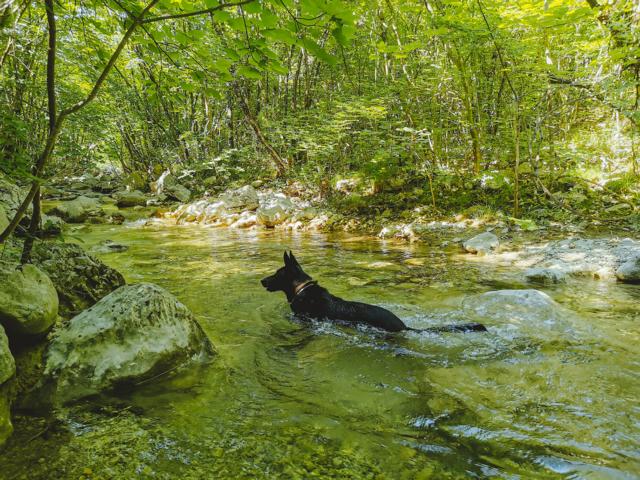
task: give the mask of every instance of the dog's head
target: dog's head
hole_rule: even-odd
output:
[[[261,284],[270,292],[281,291],[288,293],[294,290],[296,286],[312,279],[304,271],[294,256],[292,252],[287,253],[285,250],[284,257],[284,266],[280,268],[272,275],[261,280]]]

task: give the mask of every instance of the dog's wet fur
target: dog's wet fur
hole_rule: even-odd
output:
[[[416,329],[409,327],[399,318],[387,309],[377,306],[364,303],[344,300],[331,294],[305,273],[292,252],[284,252],[284,266],[277,270],[275,274],[261,280],[261,284],[270,292],[284,291],[293,312],[297,315],[320,320],[328,319],[355,324],[364,324],[391,332],[406,331],[404,330],[437,333],[450,332],[486,332],[485,326],[478,323],[457,324],[421,329]]]

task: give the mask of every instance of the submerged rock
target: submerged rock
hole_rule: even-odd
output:
[[[468,253],[485,254],[491,252],[499,247],[499,240],[497,236],[490,232],[485,232],[471,238],[463,243],[463,246]]]
[[[60,404],[121,387],[130,387],[195,361],[206,358],[214,353],[211,343],[189,310],[170,293],[154,284],[142,283],[122,287],[101,300],[92,307],[73,318],[66,326],[57,332],[47,351],[44,384],[47,392],[51,393],[54,404]]]
[[[550,334],[559,335],[566,339],[574,337],[577,327],[576,318],[574,314],[557,303],[545,293],[534,289],[524,290],[502,290],[492,291],[466,298],[462,304],[465,317],[495,328],[501,336],[511,337],[526,336],[546,340]]]
[[[474,313],[479,316],[493,318],[498,320],[507,317],[512,318],[516,317],[526,322],[533,311],[538,315],[553,316],[557,305],[555,301],[545,293],[538,290],[530,289],[524,290],[502,290],[492,291],[466,298],[463,304],[465,311]]]
[[[130,248],[126,245],[116,243],[111,240],[106,240],[97,245],[91,249],[92,252],[97,253],[118,253],[126,251]]]
[[[60,304],[60,315],[66,318],[76,315],[119,287],[125,284],[125,280],[120,273],[86,252],[78,245],[74,244],[45,242],[40,242],[34,246],[32,257],[34,264],[47,273],[53,282],[58,293]]]
[[[640,256],[635,258],[627,261],[620,266],[616,271],[616,278],[620,281],[628,283],[640,283]]]
[[[531,268],[525,271],[525,277],[527,281],[540,284],[547,285],[562,283],[566,281],[566,272],[561,269],[553,268],[548,268],[534,267],[536,268]]]
[[[113,195],[116,200],[116,205],[121,208],[125,208],[139,206],[146,206],[147,198],[141,191],[137,190],[131,191],[120,191]]]
[[[33,265],[28,264],[16,269],[13,265],[0,267],[0,322],[9,334],[21,336],[28,335],[40,335],[47,332],[55,322],[58,314],[58,296],[51,280],[45,273]]]
[[[63,202],[46,212],[50,215],[56,216],[61,218],[68,223],[81,223],[86,221],[91,217],[102,216],[104,213],[97,199],[84,196],[80,196],[73,200]]]

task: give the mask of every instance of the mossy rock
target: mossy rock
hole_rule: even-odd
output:
[[[32,254],[33,263],[49,275],[58,294],[60,305],[59,314],[65,318],[70,318],[84,310],[125,283],[124,277],[117,271],[86,252],[77,244],[53,242],[42,242],[35,245]]]
[[[0,322],[10,335],[24,336],[29,335],[40,335],[47,332],[55,322],[58,314],[58,296],[52,280],[45,273],[35,266],[29,264],[18,268],[14,265],[4,265],[0,267]]]

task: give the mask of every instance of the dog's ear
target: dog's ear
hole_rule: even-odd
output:
[[[288,252],[285,249],[284,255],[283,257],[285,266],[288,266],[291,262]]]
[[[297,266],[299,267],[300,265],[299,263],[293,254],[291,250],[289,253],[289,257],[291,261],[292,265]]]

